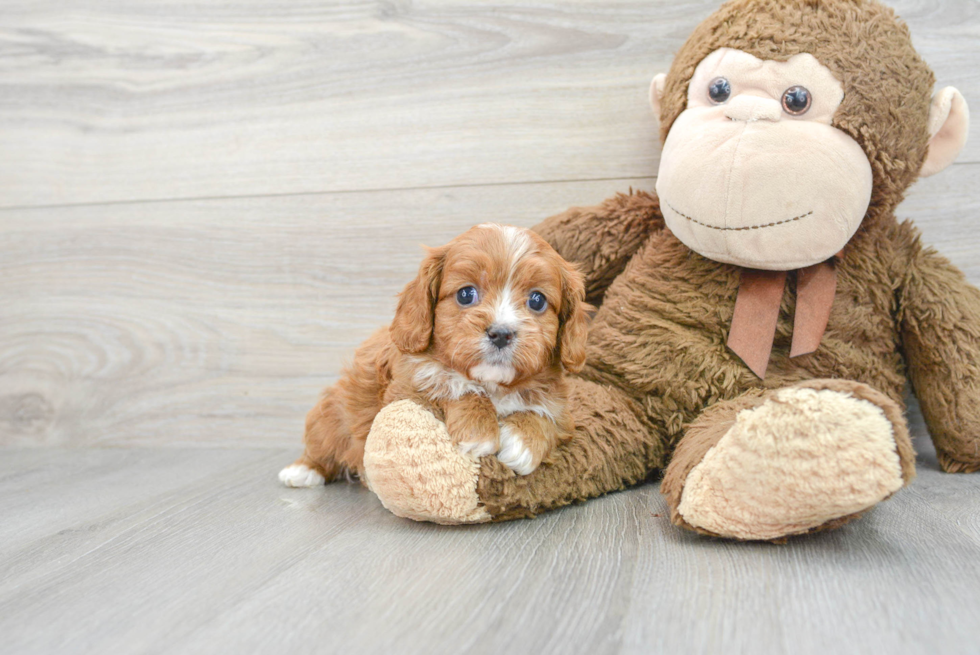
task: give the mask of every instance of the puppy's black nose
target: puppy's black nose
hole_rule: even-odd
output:
[[[505,348],[512,340],[515,334],[513,330],[497,326],[492,326],[487,329],[487,335],[492,344],[499,349]]]

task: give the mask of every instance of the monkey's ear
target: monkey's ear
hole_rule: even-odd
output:
[[[661,106],[661,101],[664,92],[666,80],[666,74],[660,73],[655,76],[651,83],[649,91],[649,98],[652,109],[655,116],[658,121],[660,120]]]
[[[445,248],[430,248],[421,265],[417,277],[405,287],[399,295],[399,300],[395,316],[389,330],[392,340],[401,351],[408,353],[418,353],[427,349],[431,339],[434,321],[434,314],[439,292],[445,256]]]
[[[955,87],[946,87],[934,95],[930,107],[928,130],[930,137],[926,159],[920,171],[920,177],[926,177],[941,171],[954,161],[966,143],[969,129],[969,112],[965,99]]]

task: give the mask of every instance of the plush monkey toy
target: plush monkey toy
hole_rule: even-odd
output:
[[[570,381],[577,436],[532,474],[518,477],[490,455],[477,461],[455,452],[443,425],[408,400],[389,406],[376,418],[365,456],[367,483],[393,513],[421,520],[464,523],[525,517],[637,483],[665,468],[662,486],[675,524],[701,533],[738,539],[770,540],[842,525],[896,492],[914,477],[914,457],[903,413],[903,388],[909,380],[919,400],[944,471],[961,472],[980,470],[980,295],[946,259],[921,245],[915,227],[895,219],[894,210],[916,177],[936,173],[952,162],[966,141],[968,111],[960,92],[948,87],[932,95],[934,76],[913,49],[907,28],[891,10],[872,0],[732,0],[699,25],[677,55],[668,75],[655,78],[650,97],[659,116],[663,151],[656,192],[618,195],[593,208],[572,208],[534,228],[586,275],[589,301],[600,307],[590,329],[586,369]]]

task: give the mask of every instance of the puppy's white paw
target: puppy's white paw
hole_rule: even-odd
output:
[[[486,455],[493,455],[497,447],[496,443],[492,441],[466,441],[459,443],[459,450],[462,454],[471,456],[475,458],[479,458]]]
[[[529,475],[537,466],[533,461],[533,456],[526,446],[520,433],[506,424],[501,424],[500,429],[500,437],[501,447],[497,455],[499,461],[519,475]]]
[[[279,472],[279,479],[285,486],[292,487],[312,487],[325,484],[325,477],[317,471],[311,468],[301,464],[293,464],[286,467]]]

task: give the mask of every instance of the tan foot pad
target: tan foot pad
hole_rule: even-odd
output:
[[[388,510],[401,517],[444,524],[476,523],[489,521],[491,517],[480,503],[476,490],[480,467],[478,460],[462,454],[454,447],[444,425],[429,412],[411,401],[403,400],[384,407],[374,421],[365,446],[364,465],[366,482]]]
[[[808,531],[832,520],[862,512],[903,487],[902,472],[891,423],[879,406],[846,393],[823,389],[785,388],[758,407],[741,411],[730,429],[689,473],[677,511],[690,526],[721,536],[750,540],[774,539]]]

